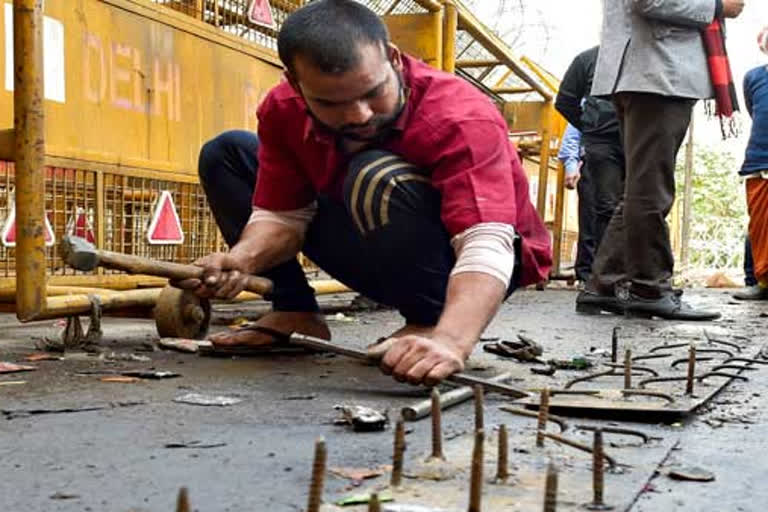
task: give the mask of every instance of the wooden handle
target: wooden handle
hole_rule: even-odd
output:
[[[193,279],[201,279],[203,275],[203,268],[193,265],[162,261],[158,260],[108,251],[99,251],[99,266],[106,268],[123,271],[133,274],[142,274],[178,280]],[[268,279],[256,276],[249,276],[246,288],[247,291],[263,295],[271,293],[273,289],[273,283]]]

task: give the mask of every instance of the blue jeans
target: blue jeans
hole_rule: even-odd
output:
[[[444,305],[448,281],[455,259],[449,236],[440,219],[440,195],[413,166],[386,152],[370,150],[355,155],[348,167],[342,201],[319,196],[317,213],[308,228],[302,252],[328,274],[354,290],[377,302],[397,309],[409,324],[436,325]],[[199,161],[200,180],[219,228],[230,248],[237,242],[252,212],[251,201],[258,171],[258,139],[252,132],[228,131],[206,143],[201,150]],[[275,290],[271,297],[275,311],[311,312],[319,310],[314,294],[299,263],[291,260],[262,273],[274,282]],[[516,268],[513,284],[517,282],[520,268]],[[507,292],[512,293],[515,287],[512,283]]]

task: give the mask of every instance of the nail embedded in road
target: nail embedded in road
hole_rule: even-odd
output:
[[[471,469],[470,494],[468,512],[480,512],[482,503],[483,472],[484,460],[484,430],[477,430],[475,433],[474,447],[472,456]]]
[[[549,388],[543,388],[540,393],[540,399],[538,419],[538,426],[536,440],[536,447],[544,447],[544,434],[547,425],[549,412],[549,407],[550,393]]]
[[[442,447],[442,434],[441,417],[440,394],[437,388],[433,388],[431,393],[432,407],[431,415],[432,435],[432,453],[431,457],[437,459],[444,459]]]
[[[394,440],[393,466],[390,483],[392,487],[397,487],[401,485],[403,468],[403,462],[405,447],[405,432],[404,421],[401,417],[396,424]]]
[[[322,437],[316,441],[310,486],[308,501],[307,512],[319,512],[322,501],[323,490],[327,459],[326,443]]]
[[[474,385],[474,395],[475,417],[475,430],[484,430],[484,388],[480,385]]]

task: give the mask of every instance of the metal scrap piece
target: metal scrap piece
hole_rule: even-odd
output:
[[[337,405],[333,408],[340,412],[342,416],[335,421],[336,424],[347,424],[352,426],[354,431],[359,432],[363,432],[380,431],[384,430],[388,421],[387,413],[383,413],[369,407],[357,405]]]
[[[696,377],[697,381],[702,382],[706,379],[712,377],[721,377],[726,378],[737,379],[746,382],[750,381],[748,378],[740,375],[723,372],[716,371],[712,371]]]
[[[515,415],[536,419],[538,418],[538,414],[539,413],[523,409],[516,408],[508,406],[501,406],[500,410],[511,413]],[[559,417],[549,414],[547,420],[549,422],[555,423],[559,426],[561,433],[566,431],[569,428],[565,420]]]
[[[608,426],[602,427],[597,427],[588,425],[577,425],[576,428],[580,430],[594,431],[599,428],[605,433],[611,433],[623,435],[634,436],[640,438],[646,445],[650,440],[650,436],[640,431],[632,429],[613,427]]]
[[[555,434],[543,432],[543,436],[565,445],[569,446],[588,453],[593,453],[593,447]],[[615,459],[607,454],[604,454],[605,461],[613,468],[615,468],[617,464]]]

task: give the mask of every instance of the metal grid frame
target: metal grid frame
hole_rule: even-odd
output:
[[[183,13],[217,27],[223,31],[273,50],[277,49],[276,36],[285,19],[295,10],[306,3],[306,0],[270,0],[273,16],[275,20],[275,28],[264,27],[250,22],[247,17],[247,10],[252,0],[150,0],[153,2]],[[414,0],[362,0],[361,2],[380,15],[427,12]]]
[[[68,232],[69,225],[80,209],[84,214],[96,240],[103,229],[104,249],[183,263],[187,263],[226,247],[211,214],[202,188],[199,184],[146,178],[61,167],[46,167],[45,211],[53,229],[56,243]],[[154,210],[155,201],[165,189],[171,192],[185,237],[184,245],[150,245],[145,234]],[[4,226],[12,207],[15,175],[13,162],[0,161],[0,229]],[[58,246],[46,247],[47,272],[54,276],[67,276],[84,274],[65,266],[58,252]],[[16,249],[0,244],[0,277],[11,277],[15,275]],[[100,199],[97,194],[99,174],[104,178],[104,194]],[[100,201],[104,205],[103,227],[96,210]],[[120,273],[110,271],[104,273]]]

